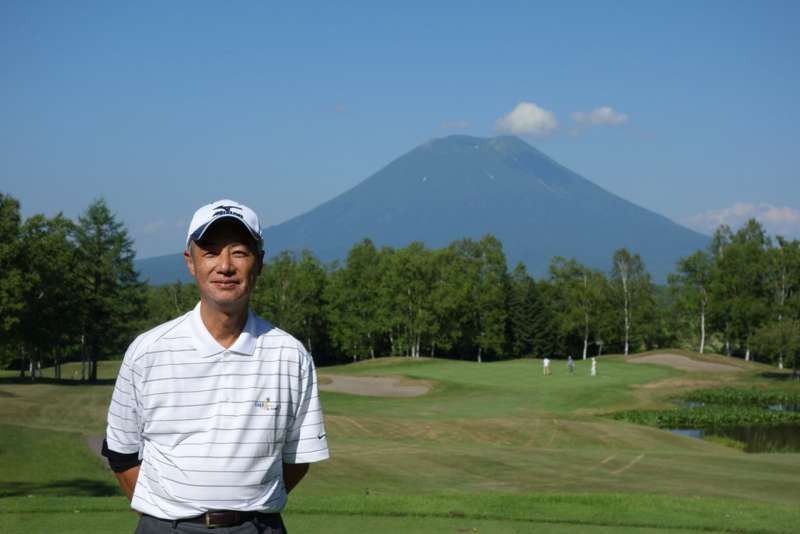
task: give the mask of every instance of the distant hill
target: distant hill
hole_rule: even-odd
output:
[[[178,282],[189,282],[193,280],[186,267],[182,253],[178,253],[135,260],[134,264],[135,268],[140,274],[142,279],[147,280],[150,284],[157,285]]]
[[[678,259],[707,246],[709,238],[612,194],[566,168],[516,137],[477,138],[466,136],[449,136],[426,143],[398,158],[353,188],[304,214],[266,229],[264,234],[268,252],[309,249],[323,261],[344,258],[353,244],[368,236],[378,245],[401,247],[413,241],[421,241],[431,248],[442,247],[457,239],[493,234],[502,241],[511,269],[517,261],[523,261],[533,275],[546,275],[550,258],[557,255],[576,258],[587,265],[609,271],[613,251],[623,246],[642,256],[655,281],[664,282]],[[188,279],[181,259],[175,255],[137,261],[138,269],[154,283]]]

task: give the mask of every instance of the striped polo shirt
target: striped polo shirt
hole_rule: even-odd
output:
[[[244,330],[232,346],[226,350],[212,337],[201,320],[199,303],[191,312],[140,335],[129,347],[120,369],[109,408],[106,438],[110,450],[127,454],[138,452],[142,462],[131,505],[134,510],[164,519],[179,519],[198,515],[210,510],[230,510],[280,512],[288,500],[282,477],[282,463],[308,463],[324,460],[329,456],[313,361],[299,341],[250,312]]]

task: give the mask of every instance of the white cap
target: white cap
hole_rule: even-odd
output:
[[[240,222],[244,226],[257,242],[259,249],[263,249],[263,239],[261,233],[261,229],[258,217],[252,209],[244,205],[229,199],[223,199],[203,206],[194,213],[188,230],[187,245],[192,241],[200,240],[208,228],[216,221],[226,218],[231,218]]]

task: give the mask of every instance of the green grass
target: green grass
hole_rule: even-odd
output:
[[[372,398],[323,392],[322,397],[333,458],[312,467],[309,476],[291,496],[285,519],[292,532],[397,532],[680,532],[684,531],[791,532],[800,518],[796,504],[800,489],[800,454],[747,454],[723,444],[677,436],[661,430],[601,417],[612,411],[662,408],[693,383],[777,388],[758,365],[744,364],[742,372],[719,375],[683,372],[662,366],[627,363],[623,357],[602,357],[598,362],[599,376],[589,377],[589,362],[578,361],[575,375],[568,375],[563,361],[553,361],[553,376],[543,377],[538,359],[479,364],[463,361],[391,358],[320,370],[321,374],[399,375],[432,384],[430,394],[415,398]],[[136,520],[122,497],[106,497],[115,490],[115,479],[85,447],[85,436],[102,434],[111,385],[0,383],[0,524],[5,532],[131,532]],[[100,371],[111,372],[120,362],[111,362]]]
[[[56,432],[10,425],[0,425],[0,471],[2,478],[0,485],[0,498],[14,496],[41,495],[74,496],[102,496],[118,494],[117,484],[111,479],[105,466],[88,448],[85,437],[78,433]]]
[[[795,507],[757,504],[735,507],[729,501],[701,498],[667,498],[648,495],[612,494],[581,495],[552,493],[528,495],[482,495],[386,496],[364,495],[330,496],[327,500],[293,495],[292,504],[284,516],[289,530],[296,532],[351,532],[355,525],[365,532],[392,532],[400,530],[415,532],[454,532],[461,528],[476,529],[481,532],[598,532],[633,531],[637,532],[712,531],[750,532],[791,531],[797,519]],[[137,519],[123,497],[77,498],[32,497],[0,500],[0,518],[8,532],[28,532],[23,528],[59,526],[60,532],[81,532],[89,517],[93,525],[106,524],[109,529],[96,532],[119,532],[133,529]]]

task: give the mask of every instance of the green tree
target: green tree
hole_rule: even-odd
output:
[[[462,344],[475,350],[477,361],[481,362],[485,353],[500,355],[505,348],[508,313],[507,307],[509,288],[506,259],[500,241],[493,236],[487,235],[477,242],[471,239],[464,239],[450,244],[451,258],[463,274],[458,278],[462,286],[460,293],[464,301],[460,307],[465,312],[465,326],[463,330]]]
[[[686,315],[690,317],[690,324],[695,325],[699,332],[699,353],[704,353],[707,333],[706,328],[712,276],[712,259],[706,252],[698,251],[693,254],[678,261],[678,274],[670,274],[667,279],[676,299],[676,307],[680,315]]]
[[[508,317],[508,297],[509,291],[507,265],[506,257],[503,251],[502,244],[498,239],[491,235],[486,235],[480,240],[481,257],[480,282],[478,296],[480,334],[478,338],[479,351],[477,360],[481,362],[481,352],[487,352],[499,356],[504,350],[506,343],[506,325]]]
[[[556,319],[561,335],[565,337],[576,336],[581,339],[582,349],[582,358],[586,360],[592,332],[596,331],[595,322],[597,318],[603,296],[603,274],[590,269],[573,259],[568,260],[562,257],[554,257],[550,264],[550,277],[554,290],[553,294],[554,298],[552,305],[555,310]]]
[[[780,323],[787,319],[800,319],[800,240],[789,241],[779,235],[776,239],[777,245],[767,250],[769,270],[768,281],[769,290],[772,295],[772,320]],[[783,367],[784,353],[778,353],[778,366]]]
[[[302,340],[309,352],[313,352],[315,348],[323,346],[325,323],[325,310],[323,294],[325,289],[326,279],[325,271],[317,259],[309,251],[303,250],[298,261],[292,253],[286,251],[282,252],[265,266],[258,280],[251,302],[254,310],[281,328]]]
[[[379,291],[381,280],[381,259],[372,241],[366,239],[351,248],[344,267],[332,273],[323,295],[327,304],[327,320],[330,326],[330,336],[338,348],[356,360],[365,356],[375,357],[383,325],[383,315],[379,307]]]
[[[20,263],[20,231],[21,219],[19,202],[11,196],[0,193],[0,269],[3,273],[0,277],[0,363],[7,365],[12,358],[17,355],[20,340],[18,328],[20,317],[25,305],[22,289],[23,279],[23,273]]]
[[[511,273],[509,280],[509,306],[508,304],[510,349],[513,355],[521,356],[532,355],[536,333],[535,328],[538,294],[535,280],[529,275],[525,266],[522,262],[518,262]]]
[[[175,283],[158,286],[146,286],[146,311],[141,330],[146,330],[180,316],[191,310],[199,300],[199,293],[195,283],[183,283],[176,281]]]
[[[385,309],[382,315],[388,319],[389,332],[396,349],[401,348],[403,354],[413,357],[420,357],[423,344],[432,348],[437,331],[432,295],[435,281],[437,277],[435,256],[419,242],[413,242],[408,246],[397,250],[385,257],[382,263],[380,290],[380,301]]]
[[[740,347],[744,349],[746,361],[751,357],[751,337],[769,318],[770,299],[768,281],[768,253],[771,243],[762,226],[755,219],[751,219],[731,237],[729,242],[721,247],[721,253],[717,258],[713,284],[715,301],[719,303],[721,315],[725,322],[725,334],[735,339]]]
[[[527,355],[538,356],[550,355],[556,351],[558,343],[554,315],[552,308],[552,297],[545,296],[552,293],[546,281],[538,282],[528,274],[524,264],[518,262],[511,274],[509,280],[508,315],[508,336],[510,349],[513,354],[521,356]]]
[[[712,265],[710,285],[710,298],[714,300],[716,304],[710,311],[709,318],[714,331],[718,332],[722,337],[724,342],[724,350],[727,355],[731,356],[731,342],[732,322],[730,312],[730,303],[726,298],[727,291],[726,280],[720,267],[726,252],[733,239],[733,233],[730,227],[726,225],[720,225],[715,231],[710,248],[710,252],[712,259]]]
[[[791,361],[795,380],[800,379],[798,368],[800,361],[800,320],[786,318],[781,321],[775,320],[760,327],[752,337],[752,345],[761,354],[772,360],[782,360],[786,357]]]
[[[134,253],[131,241],[123,224],[117,221],[103,199],[93,202],[79,218],[75,236],[78,252],[76,256],[77,288],[82,303],[79,313],[84,358],[89,364],[88,376],[90,381],[96,381],[97,375],[96,363],[99,356],[122,351],[136,331],[144,309],[144,286],[139,280],[133,265]]]
[[[69,346],[76,344],[80,331],[80,324],[75,319],[74,310],[80,309],[82,303],[79,295],[74,291],[77,275],[74,265],[77,251],[73,240],[74,224],[60,214],[49,220],[42,215],[36,215],[26,220],[21,229],[21,241],[24,247],[25,269],[22,286],[25,305],[20,318],[21,338],[33,370],[45,359],[51,359],[55,365],[55,376],[60,378],[60,364]]]
[[[638,254],[632,254],[625,248],[616,251],[613,256],[611,283],[612,294],[616,305],[617,314],[620,319],[624,351],[625,356],[629,354],[631,342],[637,339],[646,343],[646,325],[652,320],[654,313],[654,293],[649,274],[646,269],[643,262]]]
[[[435,355],[437,349],[450,351],[459,346],[465,333],[470,289],[466,274],[459,261],[459,257],[451,247],[433,251],[431,256],[433,276],[431,294],[431,307],[433,318],[431,328],[431,355]]]

